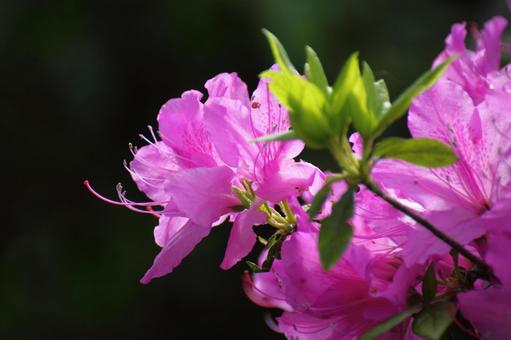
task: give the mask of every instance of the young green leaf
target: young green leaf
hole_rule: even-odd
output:
[[[276,36],[266,29],[262,29],[263,34],[265,35],[268,41],[274,58],[276,62],[284,73],[298,73],[290,60],[285,49]]]
[[[378,117],[382,115],[390,106],[389,96],[387,88],[385,83],[383,79],[375,81],[374,75],[369,65],[364,62],[363,65],[363,72],[362,77],[364,85],[367,95],[367,105],[368,109],[374,116]]]
[[[253,140],[253,142],[260,142],[279,141],[294,140],[299,139],[299,138],[293,130],[289,130],[284,132],[279,133],[271,134],[259,137]]]
[[[322,211],[322,208],[324,203],[327,199],[331,191],[333,183],[331,182],[326,182],[326,183],[318,192],[314,197],[308,211],[309,218],[312,219]]]
[[[424,74],[418,79],[407,89],[401,94],[385,114],[381,116],[380,120],[377,127],[371,135],[374,137],[381,135],[392,123],[403,116],[414,98],[433,85],[442,75],[449,65],[453,60],[451,57],[432,70],[429,71]]]
[[[444,333],[453,321],[452,318],[455,314],[456,308],[454,304],[450,302],[441,302],[424,308],[415,318],[412,325],[412,329],[415,334],[421,337],[436,340],[441,338]]]
[[[375,83],[374,75],[369,65],[365,61],[363,64],[363,70],[362,77],[363,83],[367,97],[367,107],[370,112],[375,115],[378,115],[380,110],[381,104],[378,95]]]
[[[315,84],[319,89],[328,94],[328,82],[321,63],[315,51],[310,47],[306,45],[306,50],[307,62],[305,70],[305,74],[308,80]]]
[[[340,200],[333,205],[331,215],[324,219],[321,223],[321,227],[319,237],[319,250],[321,263],[326,270],[330,269],[342,255],[348,246],[351,240],[353,232],[352,227],[347,221],[352,217],[354,208],[354,194],[353,189],[350,188],[341,198]]]
[[[360,76],[358,56],[358,52],[354,52],[349,58],[344,65],[339,74],[334,85],[329,103],[329,113],[336,121],[342,114],[342,112],[347,100],[350,95],[354,83]]]
[[[380,100],[381,104],[381,106],[378,112],[376,113],[378,117],[386,113],[391,106],[389,94],[385,81],[381,79],[377,81],[376,80],[375,85],[377,95]]]
[[[355,129],[364,137],[369,137],[371,131],[375,128],[377,121],[375,113],[370,109],[368,105],[371,101],[365,87],[365,83],[359,72],[352,85],[351,93],[347,101],[347,108],[351,117]],[[374,91],[374,86],[370,88]],[[374,92],[372,97],[376,96]],[[374,97],[373,100],[377,100]]]
[[[419,306],[412,306],[400,313],[393,316],[372,328],[362,335],[360,339],[363,340],[371,340],[376,338],[386,332],[390,330],[401,323],[405,321],[409,318],[414,314],[420,311],[421,307]]]
[[[288,109],[292,128],[297,137],[303,140],[309,147],[318,148],[326,147],[332,137],[335,133],[332,129],[328,119],[325,114],[326,96],[317,86],[298,75],[272,71],[266,71],[261,74],[261,78],[269,78],[272,80],[269,85],[271,93]]]
[[[422,285],[423,301],[425,304],[429,304],[434,298],[436,294],[437,286],[437,282],[436,278],[435,273],[434,263],[432,262],[428,268],[425,274]]]
[[[374,149],[374,156],[382,158],[390,158],[403,160],[411,163],[430,168],[449,166],[455,162],[457,158],[452,149],[447,145],[439,141],[433,139],[423,138],[408,139],[392,137],[377,143]]]

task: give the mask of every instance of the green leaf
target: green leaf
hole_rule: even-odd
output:
[[[367,95],[367,106],[370,113],[376,117],[381,116],[390,106],[389,96],[387,88],[385,83],[383,79],[375,81],[374,75],[369,65],[364,62],[363,67],[363,73],[362,77],[364,85]]]
[[[393,316],[372,328],[362,335],[360,339],[363,340],[370,340],[375,338],[390,330],[401,323],[405,321],[409,318],[414,314],[420,311],[421,306],[413,306],[400,313]]]
[[[353,233],[352,227],[347,221],[352,217],[354,208],[354,193],[351,187],[341,198],[340,200],[333,205],[331,215],[326,218],[321,222],[321,226],[319,238],[319,250],[321,263],[326,270],[330,269],[342,255],[350,243]]]
[[[332,90],[332,93],[330,103],[330,114],[333,116],[342,115],[341,110],[342,111],[351,92],[353,85],[357,79],[360,79],[360,71],[358,63],[358,52],[354,52],[348,59],[342,68]]]
[[[265,35],[268,41],[274,58],[281,70],[285,73],[298,73],[290,60],[285,49],[276,36],[266,29],[262,29],[263,34]]]
[[[324,203],[327,199],[331,191],[333,183],[331,182],[326,182],[326,183],[318,192],[314,197],[308,211],[309,218],[312,219],[321,212]]]
[[[442,75],[453,59],[449,58],[444,62],[436,67],[436,68],[425,73],[400,95],[387,112],[381,116],[379,123],[372,135],[372,136],[376,137],[380,135],[395,121],[403,116],[414,98],[433,85]]]
[[[435,340],[440,339],[452,322],[452,316],[454,316],[456,312],[456,308],[454,304],[450,302],[441,302],[430,306],[429,306],[424,309],[415,317],[412,325],[412,329],[415,334],[419,336]]]
[[[290,119],[292,128],[297,137],[303,140],[309,147],[318,148],[326,147],[334,134],[335,134],[325,114],[326,96],[317,86],[298,75],[272,71],[266,71],[261,74],[261,77],[271,79],[269,86],[272,93],[289,112]]]
[[[363,64],[363,70],[362,77],[363,83],[367,97],[367,107],[370,112],[374,115],[378,115],[381,106],[380,99],[378,95],[375,83],[374,75],[369,65],[365,61]]]
[[[429,266],[424,277],[422,285],[423,301],[427,304],[431,302],[434,298],[436,295],[437,285],[437,281],[435,276],[435,272],[434,263],[432,262]]]
[[[305,74],[308,80],[315,84],[318,88],[328,94],[328,82],[321,63],[315,51],[310,47],[306,45],[306,50],[307,62],[305,70]]]
[[[374,155],[381,158],[390,158],[403,160],[411,163],[430,168],[449,166],[457,160],[456,156],[449,146],[439,141],[433,139],[423,138],[408,139],[394,137],[385,139],[379,143],[377,143],[374,149]]]
[[[293,130],[289,130],[284,132],[279,133],[271,134],[259,137],[251,141],[256,142],[260,142],[279,141],[294,140],[299,139],[299,138]]]
[[[381,103],[381,106],[379,110],[375,115],[380,116],[386,113],[391,106],[390,99],[387,87],[385,81],[381,79],[375,82],[376,93],[379,98]]]
[[[370,133],[375,127],[377,123],[376,115],[370,109],[368,105],[371,101],[365,87],[365,82],[359,72],[352,85],[352,91],[348,99],[348,109],[355,128],[363,137],[369,137]],[[372,85],[372,90],[374,90],[373,97],[377,96],[375,95],[374,85]],[[374,97],[372,100],[377,101]]]

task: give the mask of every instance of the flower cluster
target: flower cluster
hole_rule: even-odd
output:
[[[406,93],[391,105],[383,82],[375,81],[368,66],[361,77],[356,56],[349,59],[333,87],[328,86],[315,52],[309,49],[305,77],[296,74],[279,42],[267,32],[278,65],[267,71],[250,97],[246,86],[235,73],[223,73],[206,82],[207,99],[198,91],[190,90],[164,104],[158,115],[158,138],[151,128],[146,147],[130,147],[135,158],[126,166],[138,188],[150,198],[149,202],[132,202],[118,185],[119,202],[106,199],[90,189],[104,200],[159,217],[154,233],[155,241],[162,249],[140,282],[145,283],[171,272],[215,226],[224,227],[227,220],[233,223],[221,268],[229,269],[248,255],[258,241],[264,248],[256,263],[247,261],[248,268],[242,280],[247,297],[260,306],[283,310],[269,326],[293,339],[354,339],[358,338],[403,339],[455,337],[466,334],[487,339],[511,338],[511,270],[506,262],[511,256],[511,65],[500,69],[501,36],[507,22],[499,16],[488,21],[481,32],[475,32],[476,50],[465,48],[466,24],[455,24],[446,40],[446,48],[434,62],[435,69],[419,80],[417,93]],[[329,174],[306,162],[295,160],[305,146],[330,148],[343,171]],[[376,137],[410,105],[407,124],[413,138],[409,140],[387,139],[373,146]],[[266,239],[254,233],[253,226],[272,225],[275,234]],[[344,140],[351,122],[357,132]]]

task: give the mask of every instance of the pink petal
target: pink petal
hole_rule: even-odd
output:
[[[329,272],[325,271],[320,263],[317,242],[317,233],[295,232],[284,242],[281,251],[282,260],[274,262],[273,270],[282,281],[282,284],[286,292],[287,300],[295,310],[307,310],[313,303],[316,308],[331,308],[336,305],[341,310],[343,304],[349,304],[353,301],[367,297],[368,286],[362,277],[358,276],[357,272],[349,262],[353,257],[345,255]]]
[[[161,107],[158,117],[159,129],[163,141],[173,149],[183,167],[188,167],[215,166],[217,163],[213,153],[213,149],[206,130],[202,121],[203,117],[203,106],[200,100],[202,93],[193,90],[182,93],[181,98],[171,99]]]
[[[256,235],[253,231],[252,226],[263,224],[266,222],[266,215],[259,210],[259,204],[253,204],[251,208],[240,213],[236,216],[230,234],[224,258],[220,266],[222,269],[226,270],[232,267],[250,252],[256,242]]]
[[[200,226],[189,221],[176,233],[172,237],[156,257],[152,266],[143,277],[140,282],[143,284],[149,283],[153,278],[157,278],[163,276],[172,272],[174,268],[178,266],[181,262],[194,248],[200,241],[210,233],[211,227],[209,226]]]
[[[445,40],[446,49],[452,53],[463,53],[465,50],[466,28],[466,23],[458,23],[453,25],[452,25],[450,34],[448,36]]]
[[[480,220],[469,215],[466,210],[458,208],[449,211],[429,213],[425,218],[450,237],[464,246],[473,240],[480,237],[485,233],[485,229]],[[403,257],[406,265],[410,267],[416,264],[424,264],[431,256],[443,256],[449,252],[451,248],[445,243],[431,233],[431,232],[417,224],[414,231],[410,232],[408,241],[403,251]]]
[[[236,168],[241,161],[252,163],[258,152],[257,144],[248,142],[254,138],[250,130],[249,113],[248,108],[239,101],[226,98],[212,98],[206,103],[204,111],[205,111],[204,122],[213,143],[220,156],[225,163]]]
[[[291,306],[286,302],[285,297],[276,277],[272,272],[266,272],[256,273],[251,276],[246,270],[243,275],[243,287],[244,291],[251,301],[258,305],[263,307],[276,308],[284,310],[292,310]]]
[[[309,314],[293,312],[285,312],[281,317],[277,318],[279,329],[285,334],[288,339],[313,340],[322,339],[334,339],[335,329],[335,323],[333,323],[331,319],[320,318],[320,317]],[[355,337],[351,338],[355,340]]]
[[[352,147],[353,151],[358,158],[361,158],[363,154],[363,140],[361,136],[358,132],[351,134],[350,138],[349,136],[349,141],[352,145]]]
[[[161,141],[154,144],[145,146],[139,149],[130,163],[130,174],[140,191],[144,192],[148,197],[157,202],[169,201],[169,194],[164,191],[164,184],[167,178],[180,168],[173,151]]]
[[[414,202],[419,203],[422,208],[428,211],[447,210],[454,206],[458,206],[462,202],[455,191],[443,181],[442,177],[437,176],[433,170],[412,165],[404,162],[392,160],[382,160],[377,163],[373,170],[373,176],[378,183],[398,198],[402,198]]]
[[[508,339],[511,337],[511,291],[500,288],[491,288],[483,290],[475,290],[458,294],[457,297],[460,309],[464,317],[469,320],[481,336],[481,338],[493,340]]]
[[[160,217],[158,226],[155,227],[154,232],[155,241],[160,247],[164,247],[174,236],[182,227],[188,223],[189,219],[184,217],[169,217],[164,215]]]
[[[447,143],[452,142],[452,138],[456,139],[460,137],[455,134],[456,130],[464,127],[471,118],[474,111],[474,106],[471,99],[461,86],[453,82],[452,81],[439,81],[430,89],[415,99],[411,105],[408,117],[408,126],[411,132],[414,137],[425,137],[438,139]]]
[[[242,105],[248,108],[249,104],[250,106],[248,92],[246,84],[238,77],[237,73],[233,72],[234,73],[222,73],[207,81],[205,86],[208,91],[209,97],[210,98],[220,97],[240,101]]]
[[[281,166],[280,171],[276,172],[264,179],[264,181],[259,188],[256,189],[256,195],[264,200],[272,202],[278,202],[289,197],[298,195],[302,191],[308,188],[313,183],[316,171],[316,168],[308,163],[304,162],[297,162],[291,161],[286,164]]]
[[[511,257],[511,232],[499,232],[495,233],[489,233],[488,238],[487,253],[485,258],[486,262],[492,266],[495,274],[500,280],[503,285],[511,292],[511,271],[509,267],[509,260]]]
[[[168,179],[166,190],[171,193],[173,201],[180,211],[197,224],[209,226],[221,217],[232,210],[231,208],[239,203],[232,192],[231,184],[234,174],[230,168],[223,166],[222,167],[208,168],[185,169],[174,175]]]
[[[307,214],[296,197],[292,197],[289,201],[290,207],[294,214],[296,218],[296,222],[297,230],[301,232],[319,232],[319,224],[310,220]]]
[[[353,222],[355,229],[355,241],[358,242],[357,237],[363,239],[370,239],[373,245],[369,244],[365,245],[375,251],[374,245],[379,244],[383,251],[388,251],[392,243],[402,244],[406,239],[412,227],[413,223],[400,212],[365,188],[365,186],[356,193],[355,200],[355,215]],[[389,242],[390,239],[395,242]]]
[[[448,68],[443,77],[444,79],[448,79],[455,82],[463,87],[473,99],[475,103],[481,102],[488,90],[488,84],[485,78],[486,74],[481,72],[477,65],[477,61],[485,51],[476,53],[465,48],[465,44],[466,32],[465,23],[452,25],[451,33],[447,38],[445,42],[446,46],[445,50],[440,54],[434,62],[432,66],[437,66],[448,58],[454,56],[458,57]]]
[[[288,130],[290,126],[289,121],[289,116],[287,111],[270,92],[268,79],[263,78],[259,82],[258,86],[253,94],[253,99],[251,107],[251,122],[255,137]]]
[[[479,66],[481,71],[485,74],[499,69],[500,65],[501,43],[501,35],[507,25],[507,21],[502,17],[495,17],[486,22],[484,28],[481,33],[480,42],[481,48],[484,49],[484,57],[483,61]]]
[[[287,111],[270,92],[269,87],[270,80],[262,78],[259,82],[257,89],[254,91],[250,114],[250,121],[253,138],[275,133],[284,132],[290,129],[289,116]],[[258,159],[258,163],[255,167],[263,168],[265,163],[277,159],[291,159],[299,155],[304,147],[304,142],[297,140],[291,141],[258,143],[259,148],[264,155]],[[272,67],[272,69],[278,70],[278,67]]]

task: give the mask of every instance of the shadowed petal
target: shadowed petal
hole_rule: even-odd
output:
[[[172,272],[174,268],[180,264],[184,257],[188,255],[200,241],[210,233],[211,227],[209,226],[200,226],[189,220],[167,243],[156,257],[152,266],[143,277],[140,282],[143,284],[147,284],[153,279],[163,276]]]
[[[259,204],[253,204],[249,210],[246,210],[238,214],[235,219],[231,230],[224,258],[220,266],[222,269],[226,270],[232,267],[250,252],[256,242],[256,235],[253,231],[252,226],[259,225],[266,223],[266,216],[263,212],[259,211]]]

